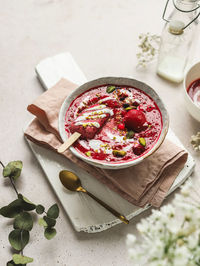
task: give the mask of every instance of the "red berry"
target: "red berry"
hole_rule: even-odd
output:
[[[109,100],[106,101],[106,100],[102,103],[105,103],[108,107],[115,108],[119,108],[120,107],[119,103],[115,100],[114,99],[112,100],[109,99]]]
[[[133,148],[133,153],[136,155],[140,155],[144,152],[145,148],[144,146],[139,143],[137,143],[133,146],[132,150]]]
[[[121,110],[120,114],[123,118],[125,116],[127,112],[125,110]]]
[[[124,119],[125,125],[127,128],[132,130],[136,132],[139,132],[143,130],[143,126],[146,121],[146,118],[144,114],[141,110],[131,109],[133,110],[128,111],[125,116]]]
[[[118,129],[123,130],[125,129],[125,125],[123,124],[119,124],[118,127]]]
[[[148,106],[146,109],[147,112],[150,112],[154,109],[156,109],[152,106]]]

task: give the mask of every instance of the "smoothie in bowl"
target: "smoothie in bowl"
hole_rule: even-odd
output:
[[[94,165],[104,168],[111,168],[111,169],[128,167],[138,163],[158,148],[164,139],[168,128],[168,117],[167,112],[162,102],[156,93],[146,85],[146,90],[138,87],[138,82],[127,83],[125,78],[121,78],[121,83],[111,82],[113,78],[104,78],[105,81],[111,81],[103,84],[101,82],[96,86],[89,86],[83,91],[76,95],[68,104],[64,103],[62,114],[62,120],[64,114],[64,124],[60,122],[59,128],[62,125],[61,137],[65,140],[74,132],[79,132],[81,135],[80,139],[76,141],[70,149],[78,157]],[[65,133],[65,139],[62,137]]]

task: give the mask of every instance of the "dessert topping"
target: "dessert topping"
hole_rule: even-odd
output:
[[[144,123],[146,122],[146,118],[144,114],[141,110],[131,109],[133,110],[128,111],[124,118],[125,125],[127,128],[136,132],[138,132],[142,131]]]
[[[111,93],[115,90],[115,86],[108,86],[106,90],[107,93]]]
[[[126,155],[126,151],[120,150],[113,150],[113,155],[117,157],[124,157]]]

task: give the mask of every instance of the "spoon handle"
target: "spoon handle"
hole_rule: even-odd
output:
[[[116,217],[120,219],[120,220],[126,224],[129,224],[129,222],[124,215],[122,215],[115,210],[104,202],[99,199],[95,196],[89,192],[87,191],[85,191],[87,194],[101,205],[109,211]]]

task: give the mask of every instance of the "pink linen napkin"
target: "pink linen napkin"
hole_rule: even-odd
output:
[[[148,203],[158,208],[166,196],[168,191],[179,173],[183,168],[187,159],[187,152],[170,141],[166,139],[159,149],[152,155],[139,164],[125,169],[113,170],[101,169],[88,164],[74,156],[69,150],[63,153],[66,158],[85,170],[100,181],[116,192],[124,198],[135,205],[141,207],[145,207]],[[30,124],[25,132],[26,137],[37,144],[53,150],[56,152],[57,148],[61,145],[61,141],[58,130],[58,116],[61,105],[68,94],[78,86],[64,79],[62,79],[53,87],[37,98],[27,109],[36,117]]]

